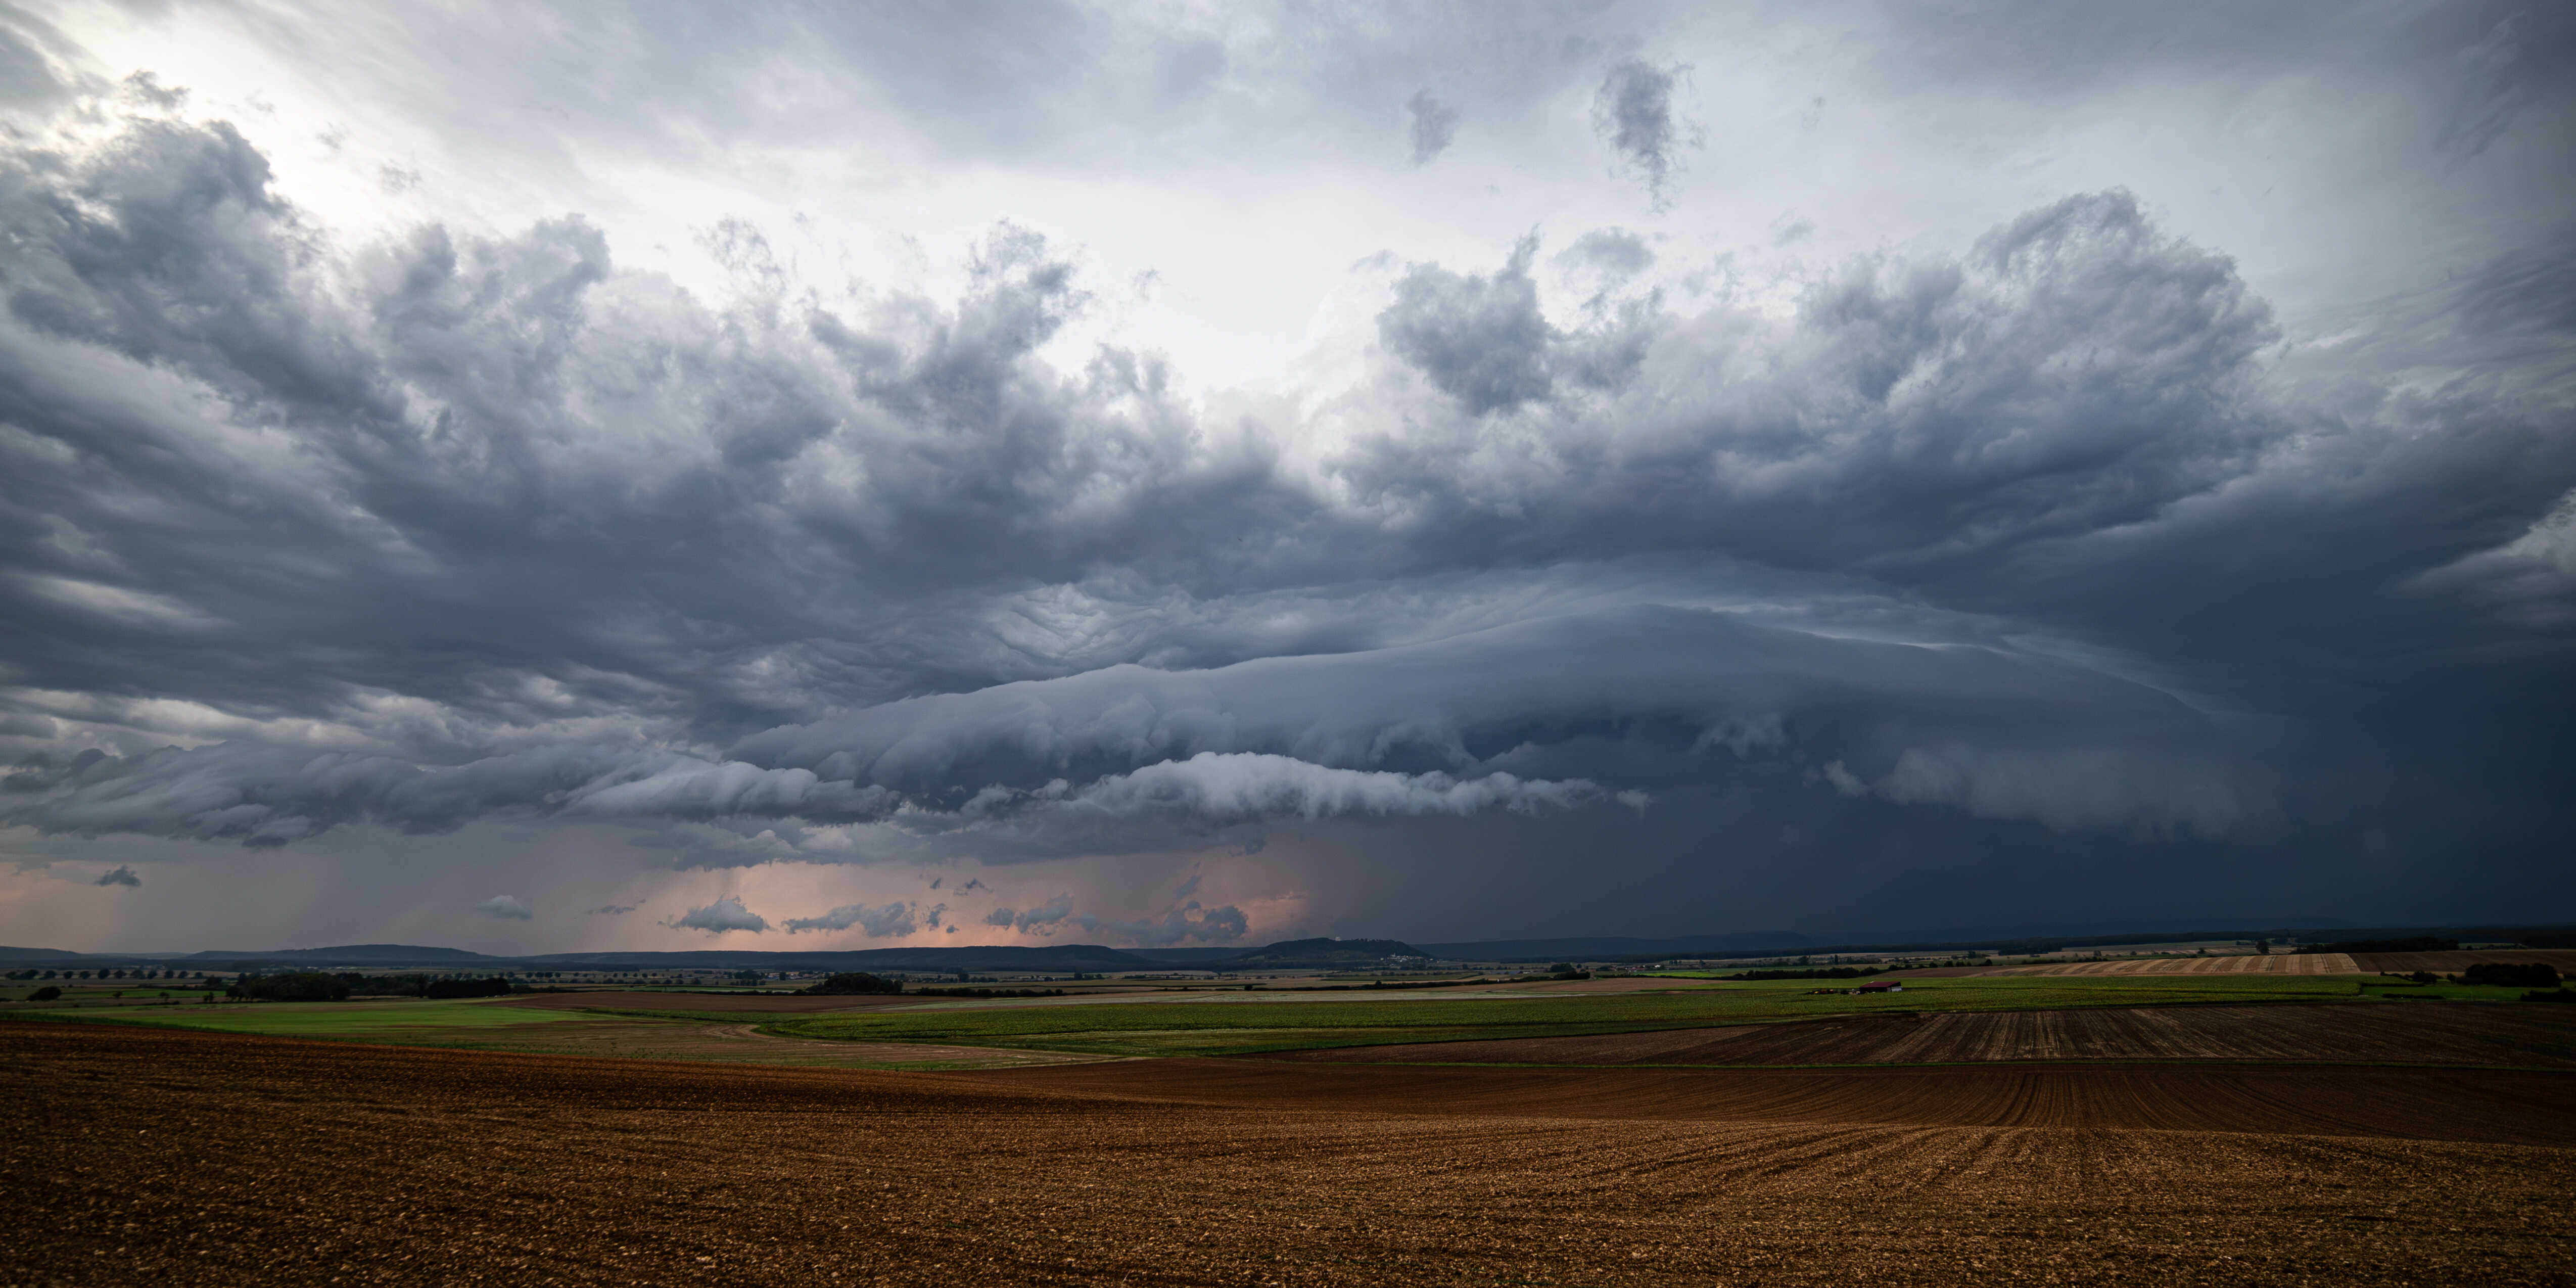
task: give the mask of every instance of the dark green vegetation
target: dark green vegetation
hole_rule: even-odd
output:
[[[338,1002],[357,996],[414,997],[441,1000],[508,996],[517,991],[508,979],[498,976],[483,978],[434,977],[422,974],[401,976],[369,975],[353,972],[290,972],[268,975],[254,973],[241,976],[225,992],[226,997],[264,1001],[309,1002]]]
[[[2489,962],[2469,965],[2461,973],[2460,982],[2465,984],[2537,989],[2554,989],[2561,983],[2558,971],[2548,963],[2502,963]]]
[[[2429,935],[2405,938],[2385,939],[2363,939],[2301,945],[2296,951],[2302,954],[2327,953],[2366,954],[2454,951],[2461,947],[2457,941]]]
[[[1755,970],[1717,978],[1750,981],[1800,979],[1848,979],[1868,977],[1895,968],[1891,966],[1880,965],[1867,967],[1835,967],[1808,969]]]
[[[805,994],[824,995],[880,995],[901,993],[904,989],[900,982],[865,972],[845,972],[832,974],[823,980],[800,991]]]
[[[1229,1000],[1042,1004],[975,1008],[928,1007],[783,1020],[762,1026],[765,1033],[864,1042],[929,1042],[1117,1055],[1215,1055],[1399,1043],[1604,1034],[1756,1023],[1856,1013],[2345,1000],[2363,995],[2354,980],[2315,977],[2228,976],[2097,978],[1958,978],[1915,981],[1901,998],[1814,995],[1799,987],[1720,986],[1661,992],[1413,997],[1311,1001],[1292,995],[1212,994]]]
[[[228,997],[277,1002],[344,1002],[351,994],[351,985],[338,975],[315,972],[294,972],[274,975],[251,974],[240,977],[225,993]]]

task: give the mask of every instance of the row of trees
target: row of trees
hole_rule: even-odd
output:
[[[228,997],[270,1001],[342,1001],[355,994],[453,999],[509,995],[516,990],[507,977],[453,978],[422,976],[372,976],[354,973],[292,972],[269,975],[254,973],[243,975],[225,992]]]

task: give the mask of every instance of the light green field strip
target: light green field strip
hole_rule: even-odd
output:
[[[1240,1005],[1257,993],[1221,1001],[1201,996],[1152,1006],[1099,1002],[971,1009],[916,1008],[778,1020],[761,1026],[765,1033],[849,1041],[933,1042],[1119,1055],[1208,1055],[1394,1043],[1577,1035],[1721,1026],[1871,1012],[2007,1010],[2359,999],[2356,981],[2310,977],[1966,978],[1912,981],[1901,995],[1810,994],[1811,980],[1663,993],[1561,994],[1347,998],[1278,997],[1270,1005]]]

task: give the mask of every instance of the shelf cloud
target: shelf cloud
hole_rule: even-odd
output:
[[[1158,946],[1318,930],[1474,937],[1443,899],[1520,845],[1580,846],[1602,870],[1513,869],[1518,896],[1473,914],[1539,933],[1560,913],[1666,933],[1755,928],[1846,898],[1845,924],[1959,917],[2050,872],[2049,914],[2104,920],[2141,906],[2112,854],[2168,874],[2155,914],[2471,915],[2494,888],[2576,899],[2558,862],[2576,606],[2576,268],[2564,249],[2569,20],[2454,10],[2416,22],[2212,15],[2212,36],[2150,40],[2110,14],[2027,23],[1873,10],[1828,42],[1789,9],[1738,30],[1707,15],[1492,13],[1472,50],[1403,15],[1294,55],[1238,25],[1036,7],[999,34],[935,15],[624,15],[588,89],[562,84],[502,11],[386,13],[274,50],[270,113],[174,39],[140,75],[113,24],[5,15],[0,187],[0,834],[26,869],[82,857],[137,887],[152,866],[354,851],[376,836],[459,857],[446,907],[486,934],[560,905],[600,932],[766,932],[750,897],[799,937],[1095,935]],[[1929,897],[1843,882],[1812,837],[1869,862],[1992,860]],[[2213,122],[2244,78],[2304,87],[2255,149]],[[857,214],[815,156],[930,185]],[[474,837],[565,838],[557,870],[473,867]],[[332,50],[362,27],[409,70],[379,87],[348,85]],[[624,166],[687,199],[664,213],[589,178]],[[785,60],[815,97],[794,113],[751,87]],[[883,871],[952,870],[953,910]],[[1213,855],[1228,876],[1175,905],[1175,874]],[[1408,903],[1333,903],[1401,867]],[[2388,176],[2432,170],[2476,221]],[[249,20],[207,11],[135,19],[180,32]],[[2143,102],[2190,156],[2135,141]],[[492,104],[540,101],[544,125],[510,129]],[[2360,866],[2330,899],[2313,874],[2347,858]]]

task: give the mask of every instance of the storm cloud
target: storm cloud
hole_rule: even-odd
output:
[[[2407,121],[2406,152],[2522,215],[2404,289],[2320,302],[2316,271],[2212,238],[2197,186],[2157,156],[2032,188],[1971,151],[1920,190],[1921,232],[1770,238],[1727,184],[1764,161],[1754,111],[1679,17],[1670,42],[1497,18],[1487,64],[1439,68],[1404,42],[1308,68],[1252,60],[1234,31],[1127,33],[1051,9],[1026,20],[1099,61],[902,134],[906,154],[1120,175],[1223,149],[1164,121],[1259,132],[1265,86],[1380,168],[1353,185],[1487,183],[1485,148],[1600,198],[1493,197],[1510,216],[1359,253],[1306,354],[1238,387],[1204,382],[1162,350],[1082,239],[1055,234],[1034,188],[925,251],[910,278],[843,271],[858,226],[713,212],[671,246],[574,201],[489,219],[441,162],[362,222],[263,119],[83,65],[74,37],[17,22],[0,30],[14,131],[0,139],[0,825],[44,845],[174,839],[289,852],[362,828],[430,838],[497,824],[657,837],[671,869],[1105,862],[1305,840],[1296,863],[1343,864],[1399,830],[1466,872],[1493,828],[1582,829],[1627,863],[1832,832],[1873,853],[1963,828],[2041,867],[2118,844],[2178,871],[2300,870],[2323,854],[2388,854],[2365,901],[2447,883],[2458,848],[2575,898],[2551,865],[2576,619],[2576,296],[2555,177],[2530,178],[2572,116],[2566,19],[2483,12],[2356,34],[2393,73],[2251,17],[2247,49]],[[1229,887],[1204,907],[1032,876],[1004,908],[920,906],[895,886],[796,893],[788,932],[901,938],[927,926],[1174,945],[1296,929]],[[1859,83],[1942,87],[1979,50],[2001,59],[1990,93],[2073,112],[2132,33],[2108,17],[2058,39],[1875,16]],[[973,96],[923,69],[985,67],[965,33],[888,17],[886,31],[807,33],[910,121]],[[561,127],[611,154],[645,136],[805,139],[711,77],[674,86],[647,120],[575,103]],[[766,931],[740,895],[697,889],[670,929]],[[635,17],[637,47],[699,40],[714,68],[746,67],[754,34],[665,31]],[[2198,87],[2217,54],[2184,40],[2118,73]],[[1067,138],[1055,101],[1092,103],[1119,145]],[[474,47],[439,18],[420,23],[409,58]],[[635,902],[618,886],[566,896],[608,925]]]

